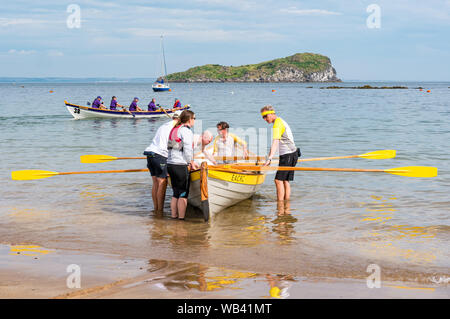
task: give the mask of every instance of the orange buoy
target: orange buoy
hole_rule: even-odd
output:
[[[55,91],[51,90],[50,89],[49,93],[53,93]]]
[[[428,90],[426,91],[429,93],[432,91]]]
[[[169,90],[167,91],[172,91],[169,87]]]
[[[272,88],[272,92],[275,92],[274,88],[273,90]]]

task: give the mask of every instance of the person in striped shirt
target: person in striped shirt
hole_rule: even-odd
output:
[[[237,156],[237,147],[241,147],[243,150],[243,156],[248,157],[247,143],[243,140],[234,134],[229,132],[229,124],[226,122],[220,122],[215,126],[217,127],[218,135],[214,140],[213,145],[213,155],[215,156],[229,158],[224,160],[219,160],[220,163],[228,163],[233,161],[231,157]]]

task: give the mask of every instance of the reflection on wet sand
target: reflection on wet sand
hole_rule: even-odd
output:
[[[43,248],[43,247],[36,245],[11,245],[10,248],[10,255],[17,255],[30,256],[35,257],[48,254],[53,252],[53,250]]]
[[[278,243],[282,245],[291,244],[295,239],[295,227],[294,223],[295,223],[299,220],[291,215],[290,201],[277,201],[277,217],[271,223],[275,225],[272,228],[273,232],[278,235]]]
[[[283,299],[288,298],[290,294],[289,293],[288,291],[292,284],[292,282],[296,282],[297,281],[293,276],[287,275],[279,275],[273,276],[275,275],[266,274],[266,278],[269,284],[270,288],[269,293],[270,297],[275,298],[279,298]]]
[[[435,236],[436,227],[426,227],[403,225],[392,225],[397,210],[391,201],[396,200],[396,196],[390,196],[387,200],[380,196],[371,195],[373,202],[365,203],[366,211],[371,213],[363,215],[365,217],[360,221],[374,225],[368,234],[375,239],[370,241],[370,246],[364,249],[369,253],[378,256],[407,259],[415,263],[432,263],[436,258],[436,254],[428,249],[427,251],[419,250],[416,248],[419,243],[432,240]]]
[[[268,274],[264,275],[251,272],[246,272],[227,269],[219,267],[209,267],[201,264],[189,263],[169,263],[158,260],[149,260],[149,272],[166,272],[170,269],[170,274],[160,277],[155,277],[159,280],[152,280],[151,282],[158,287],[166,289],[170,291],[197,290],[203,292],[213,292],[226,289],[251,291],[253,286],[258,286],[261,282],[266,284],[266,289],[262,289],[268,292],[268,296],[257,296],[259,297],[286,298],[290,296],[288,290],[293,282],[297,281],[293,276],[287,275],[276,275]]]

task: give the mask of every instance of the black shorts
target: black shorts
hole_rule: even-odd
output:
[[[173,197],[178,198],[187,198],[189,194],[190,178],[188,169],[188,165],[182,165],[168,164],[167,167],[170,178],[173,191]]]
[[[160,178],[165,178],[168,176],[167,167],[167,158],[156,153],[152,152],[146,152],[143,154],[147,155],[147,166],[150,172],[151,176],[154,176]]]
[[[298,153],[296,150],[295,152],[279,156],[279,166],[295,167],[297,163],[298,159]],[[292,181],[294,178],[294,171],[277,171],[275,178],[276,180],[287,181]]]

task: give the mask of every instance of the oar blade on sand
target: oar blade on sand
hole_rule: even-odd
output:
[[[60,173],[56,172],[41,170],[21,170],[19,171],[13,171],[11,174],[12,179],[15,180],[33,180],[46,178],[52,176],[57,175]]]
[[[436,167],[416,166],[410,166],[408,167],[403,167],[388,169],[385,170],[385,172],[397,175],[411,177],[429,178],[436,177],[438,174],[438,170]]]
[[[118,158],[113,156],[103,155],[84,155],[80,156],[80,162],[83,163],[102,163],[110,161],[117,160]]]
[[[357,156],[359,157],[367,159],[386,159],[395,158],[396,154],[396,150],[377,150],[379,151],[375,151],[359,155]]]

